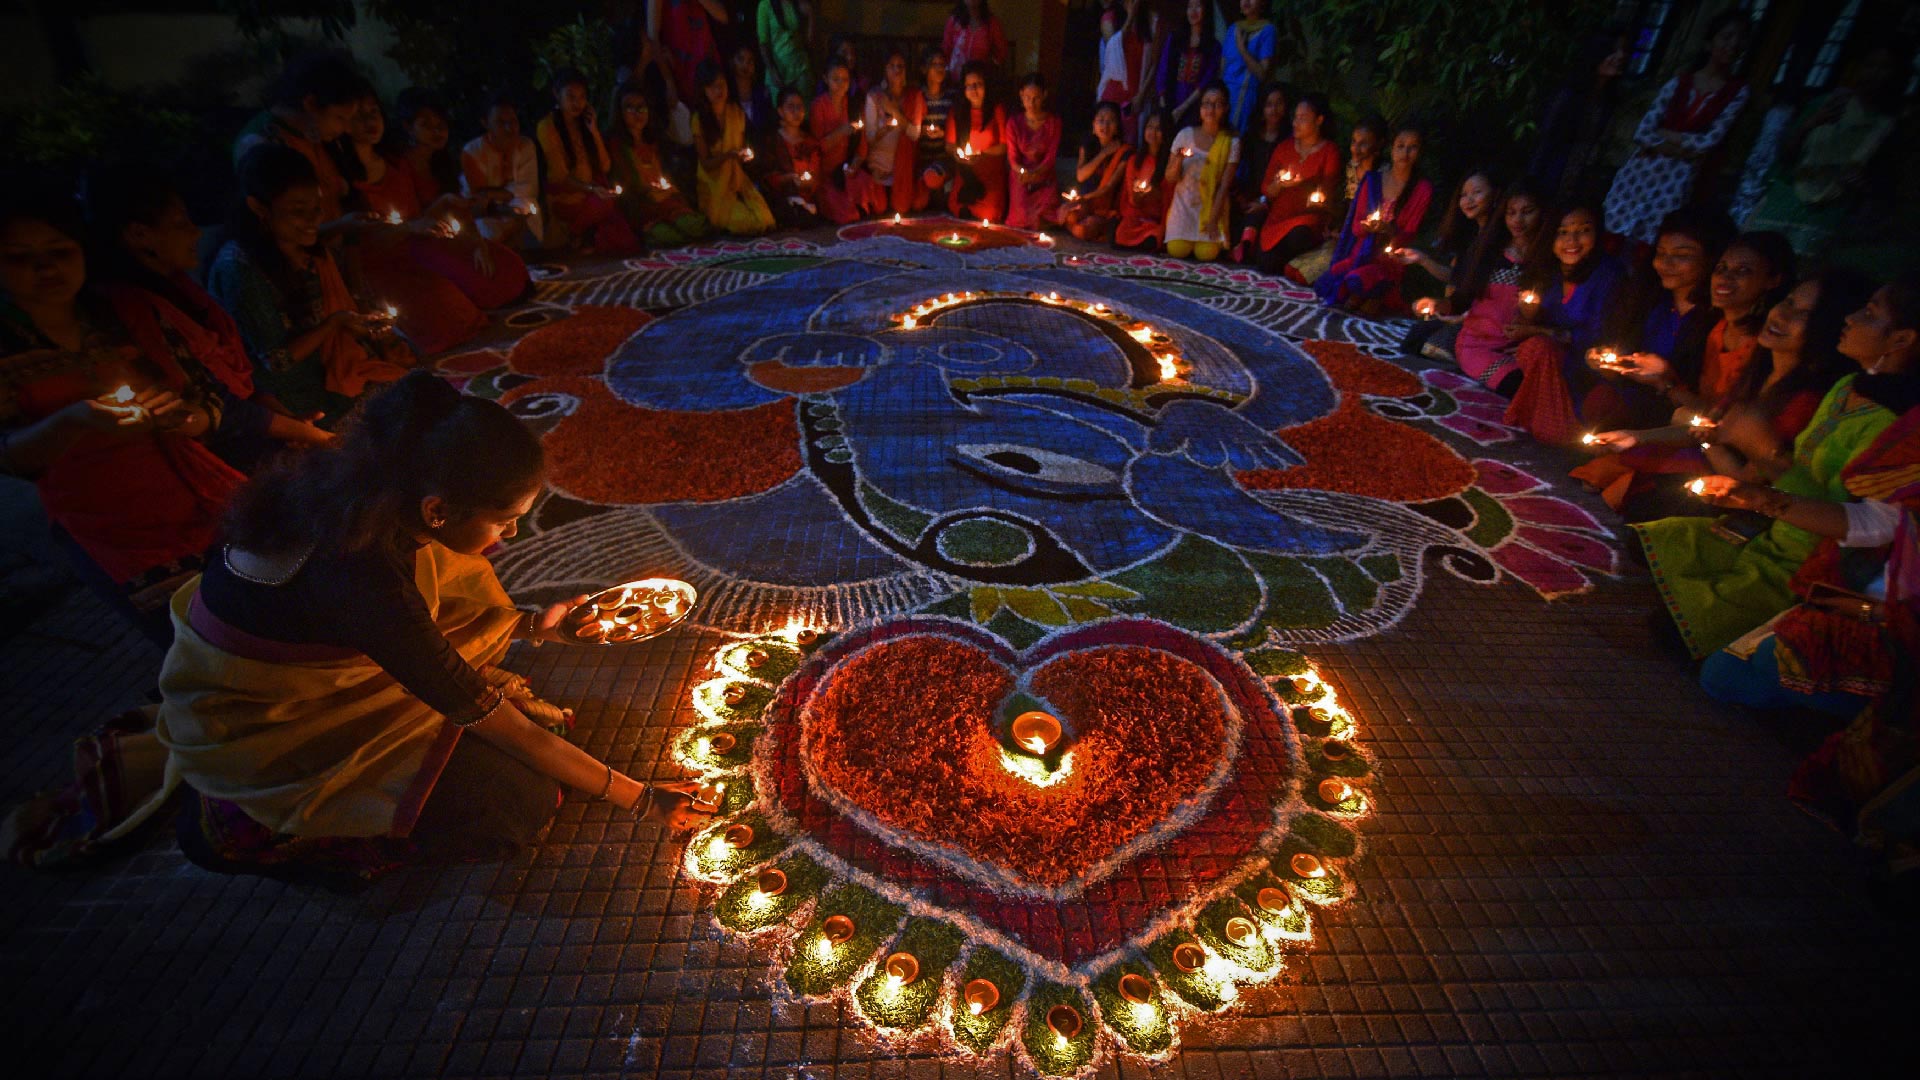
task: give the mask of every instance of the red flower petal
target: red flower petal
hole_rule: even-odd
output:
[[[1520,544],[1506,543],[1490,552],[1490,557],[1510,574],[1531,586],[1544,597],[1549,599],[1586,590],[1591,584],[1577,569],[1555,558]]]
[[[648,313],[623,307],[582,306],[567,318],[533,330],[514,345],[508,361],[514,371],[527,375],[586,375],[599,373],[615,349],[653,319]]]

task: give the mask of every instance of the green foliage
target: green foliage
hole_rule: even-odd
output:
[[[1150,1000],[1143,1004],[1129,1002],[1119,994],[1119,981],[1124,974],[1137,974],[1152,982],[1152,969],[1143,960],[1130,957],[1119,962],[1093,980],[1091,988],[1105,1023],[1125,1044],[1131,1052],[1148,1056],[1159,1054],[1171,1047],[1173,1030],[1165,1004],[1156,987]]]
[[[606,5],[588,0],[546,0],[537,4],[474,3],[469,0],[359,0],[367,15],[387,23],[396,33],[387,55],[417,84],[445,92],[457,115],[456,131],[479,122],[484,103],[492,92],[499,91],[520,95],[523,105],[522,124],[529,134],[537,117],[529,111],[551,104],[544,94],[536,94],[532,80],[540,69],[535,50],[559,28],[586,20],[611,49],[613,30],[605,19]]]
[[[856,996],[863,1012],[877,1027],[896,1030],[918,1029],[929,1020],[942,991],[944,971],[956,959],[965,940],[964,935],[952,926],[934,919],[913,918],[887,952],[907,952],[919,963],[919,972],[916,980],[903,986],[893,984],[882,964],[856,988]]]
[[[49,95],[8,116],[6,125],[15,163],[68,173],[103,159],[154,162],[170,166],[198,131],[199,123],[192,113],[159,105],[152,95],[116,90],[91,76],[62,84]]]
[[[535,88],[549,90],[553,78],[561,69],[572,68],[586,76],[590,101],[604,101],[612,94],[616,63],[611,32],[605,20],[581,15],[574,21],[554,28],[533,48],[537,66],[534,75]],[[612,123],[614,118],[608,117],[602,123]]]
[[[723,927],[740,932],[753,932],[781,922],[818,893],[827,881],[826,871],[806,855],[795,855],[774,865],[788,875],[787,889],[776,896],[762,896],[759,892],[757,875],[747,877],[724,890],[716,901],[716,917]]]
[[[1311,4],[1274,4],[1281,40],[1279,56],[1292,58],[1285,73],[1298,85],[1329,88],[1355,106],[1340,113],[1377,110],[1393,120],[1440,107],[1459,119],[1477,118],[1484,129],[1502,129],[1517,138],[1533,130],[1542,100],[1565,74],[1582,34],[1605,23],[1616,5],[1610,0],[1565,0],[1547,5],[1533,0],[1477,0],[1473,3],[1435,3],[1430,0],[1320,0]]]

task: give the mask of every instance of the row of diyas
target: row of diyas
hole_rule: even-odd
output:
[[[901,330],[914,330],[932,316],[946,309],[973,302],[998,299],[1024,300],[1070,309],[1117,325],[1135,341],[1148,348],[1157,364],[1161,382],[1178,382],[1190,369],[1173,338],[1163,331],[1143,321],[1115,311],[1104,303],[1067,298],[1057,292],[987,290],[951,292],[920,302],[906,312],[892,317]]]

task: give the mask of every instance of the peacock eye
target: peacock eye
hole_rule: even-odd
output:
[[[993,482],[1012,488],[1057,493],[1090,493],[1119,490],[1120,478],[1115,471],[1101,464],[1078,457],[1029,445],[1010,443],[957,445],[958,464]]]

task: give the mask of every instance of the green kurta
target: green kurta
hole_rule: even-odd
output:
[[[1635,526],[1663,598],[1694,658],[1703,658],[1793,605],[1789,580],[1818,544],[1821,537],[1778,520],[1747,544],[1732,543],[1711,532],[1711,517],[1672,517]],[[1794,495],[1843,501],[1851,498],[1841,481],[1841,470],[1897,418],[1891,411],[1870,402],[1847,408],[1854,376],[1838,381],[1795,442],[1794,465],[1773,486]]]
[[[780,4],[777,0],[762,0],[757,15],[757,35],[767,56],[767,66],[763,76],[777,108],[780,91],[787,87],[797,89],[805,100],[810,100],[814,92],[814,76],[804,34],[806,26],[795,5]],[[792,20],[795,25],[787,26],[787,20]]]

